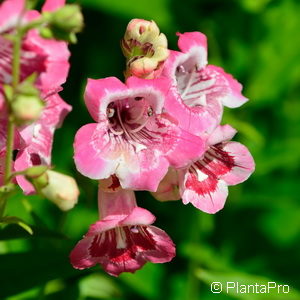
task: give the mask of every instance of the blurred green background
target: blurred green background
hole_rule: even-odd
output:
[[[21,194],[10,199],[7,214],[21,217],[33,226],[34,235],[30,236],[27,232],[13,224],[0,231],[0,299],[57,299],[182,300],[215,299],[216,295],[210,292],[210,282],[237,281],[241,284],[263,284],[269,281],[290,285],[290,294],[238,294],[233,292],[218,294],[218,299],[271,299],[300,299],[300,244],[300,191],[299,187],[300,161],[300,66],[300,0],[150,0],[81,0],[85,21],[84,31],[78,35],[78,43],[70,47],[72,53],[70,75],[62,93],[63,98],[73,106],[73,110],[66,119],[62,128],[56,131],[52,162],[58,170],[75,176],[80,186],[81,194],[79,204],[68,213],[62,213],[50,203],[37,197],[24,198]],[[69,263],[68,254],[75,244],[97,219],[97,183],[81,176],[74,168],[72,143],[75,133],[82,125],[92,121],[83,103],[82,97],[87,78],[100,78],[110,76],[123,77],[124,62],[119,45],[127,24],[133,18],[154,19],[169,39],[169,48],[177,49],[176,32],[201,31],[207,35],[209,48],[209,63],[221,66],[228,72],[233,74],[244,86],[244,94],[251,100],[240,108],[232,110],[225,109],[223,123],[229,123],[239,131],[235,139],[245,144],[250,150],[256,160],[256,171],[247,182],[230,188],[230,193],[224,209],[215,215],[204,214],[190,205],[184,206],[180,201],[160,203],[144,192],[137,193],[139,205],[152,211],[157,217],[156,225],[167,231],[177,245],[177,255],[171,263],[160,265],[148,264],[134,274],[124,274],[117,278],[109,277],[99,266],[83,271],[73,270]]]

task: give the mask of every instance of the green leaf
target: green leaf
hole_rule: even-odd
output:
[[[82,0],[80,3],[84,6],[109,12],[109,13],[121,15],[129,19],[134,18],[142,18],[146,19],[151,20],[155,17],[155,22],[157,22],[158,26],[166,27],[170,26],[172,17],[170,13],[169,1],[163,0],[153,0],[150,2],[147,0],[125,0],[127,1],[112,0],[108,1],[104,0]],[[125,27],[124,30],[125,33]]]
[[[281,300],[285,299],[290,300],[300,300],[300,293],[296,290],[289,286],[289,291],[287,294],[287,283],[278,283],[271,279],[263,277],[240,272],[214,272],[206,270],[198,269],[195,274],[198,278],[204,282],[209,285],[209,289],[211,289],[211,284],[215,282],[222,286],[222,293],[227,294],[237,299],[256,300],[262,300],[266,299],[275,300]],[[268,288],[268,286],[275,286],[276,284],[276,288]],[[267,287],[264,290],[263,286]],[[255,285],[257,284],[257,291]],[[285,287],[283,288],[283,284]]]
[[[11,225],[7,226],[1,230],[0,231],[0,240],[7,240],[22,239],[26,239],[30,238],[34,239],[39,238],[49,238],[62,239],[66,239],[65,235],[55,231],[46,228],[42,228],[38,226],[30,226],[34,234],[30,235],[27,232],[20,228],[20,226],[15,224],[9,224]]]
[[[115,297],[120,295],[120,291],[113,281],[108,277],[108,276],[96,273],[87,276],[83,278],[79,281],[80,296],[83,297],[92,297],[98,299],[111,299],[111,297]]]
[[[1,280],[0,299],[22,292],[57,278],[68,278],[82,274],[87,271],[80,271],[73,269],[68,260],[69,252],[55,251],[52,248],[52,251],[34,251],[19,253],[13,253],[0,255],[1,275],[0,282]]]
[[[1,219],[1,223],[8,224],[16,224],[21,227],[31,235],[33,234],[33,232],[32,228],[21,219],[17,217],[13,216],[6,216]]]
[[[147,299],[159,299],[160,292],[157,288],[160,284],[163,274],[163,265],[154,264],[148,263],[141,269],[137,271],[133,274],[129,273],[123,273],[118,277],[127,284],[134,291],[139,294],[143,297]]]

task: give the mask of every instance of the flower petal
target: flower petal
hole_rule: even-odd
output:
[[[215,129],[210,135],[207,141],[207,144],[210,145],[214,145],[222,142],[231,140],[237,132],[234,128],[229,125],[225,124],[227,125],[220,125],[217,127]]]
[[[85,125],[79,129],[75,137],[74,148],[74,158],[76,166],[79,172],[88,177],[92,179],[100,179],[107,178],[114,173],[119,163],[118,156],[119,158],[119,152],[113,152],[111,151],[115,145],[113,144],[114,140],[110,140],[106,130],[105,121],[98,124],[94,123]]]
[[[64,0],[46,0],[42,8],[42,11],[54,11],[61,7],[65,4],[66,1]]]
[[[26,0],[5,0],[0,6],[0,33],[1,33],[15,26],[17,19],[20,15],[24,7],[25,1]]]
[[[192,47],[198,47],[198,51],[202,52],[203,54],[203,60],[206,60],[207,54],[207,39],[205,35],[203,33],[199,32],[187,32],[182,34],[177,32],[177,36],[179,36],[178,42],[178,46],[179,48],[182,52],[186,52],[190,51]]]
[[[166,201],[177,200],[181,199],[179,192],[178,185],[179,187],[179,181],[177,172],[174,168],[170,168],[165,176],[160,182],[159,186],[156,192],[151,193],[157,200],[162,201]]]
[[[253,172],[255,168],[255,164],[253,159],[248,149],[243,145],[237,142],[229,142],[224,144],[222,150],[229,156],[233,157],[234,164],[231,170],[227,173],[222,176],[222,179],[229,185],[234,185],[243,182],[248,179]]]
[[[115,100],[118,100],[118,96],[124,98],[123,92],[127,90],[127,87],[120,80],[115,77],[106,77],[108,78],[93,80],[95,79],[88,79],[88,81],[84,97],[85,99],[85,103],[87,107],[89,112],[95,121],[101,121],[100,112],[103,114],[106,114],[106,109],[108,104],[112,101],[111,98],[115,98]]]
[[[240,106],[249,100],[241,94],[242,89],[242,85],[235,79],[231,75],[227,73],[221,68],[213,65],[208,65],[203,72],[205,75],[212,79],[214,83],[209,87],[207,87],[207,91],[211,88],[211,92],[207,94],[207,97],[213,97],[217,98],[221,100],[224,106],[231,108],[235,108]]]
[[[186,172],[181,189],[182,199],[184,204],[191,203],[197,208],[205,212],[213,214],[220,210],[224,207],[225,202],[228,195],[228,191],[227,184],[223,181],[218,179],[214,176],[208,175],[200,171],[198,169],[196,173],[192,172]]]

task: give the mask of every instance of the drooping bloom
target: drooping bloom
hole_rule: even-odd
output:
[[[31,166],[42,164],[50,165],[51,159],[52,142],[55,129],[59,127],[67,113],[71,110],[71,106],[64,102],[58,94],[62,89],[61,85],[65,82],[69,68],[68,60],[70,55],[66,43],[62,41],[51,40],[47,40],[40,37],[36,29],[32,29],[27,33],[23,39],[21,47],[20,81],[24,80],[34,72],[37,76],[36,80],[34,84],[39,91],[41,97],[45,104],[45,107],[39,119],[30,125],[19,127],[15,130],[15,135],[20,137],[20,142],[13,148],[18,151],[17,157],[14,166],[14,171],[21,171]],[[0,34],[13,34],[18,23],[22,25],[40,17],[40,13],[36,11],[25,11],[25,0],[5,0],[0,7]],[[0,101],[1,115],[4,120],[8,120],[3,96],[3,84],[10,84],[12,75],[12,45],[11,41],[0,35]],[[41,11],[52,11],[64,5],[65,0],[46,0]],[[17,181],[26,194],[33,193],[35,188],[22,176],[18,176]]]
[[[74,158],[78,171],[84,175],[93,179],[103,179],[115,174],[123,188],[155,191],[160,181],[167,172],[169,165],[176,167],[183,167],[203,153],[204,144],[202,139],[179,128],[175,119],[162,112],[165,100],[173,95],[169,92],[170,82],[164,78],[152,80],[148,80],[131,77],[124,84],[115,77],[96,80],[89,80],[86,88],[85,101],[91,115],[97,123],[87,124],[77,131],[74,144],[75,154]]]
[[[237,142],[229,141],[237,133],[232,127],[227,125],[217,127],[207,140],[207,148],[204,154],[200,159],[193,163],[187,168],[180,169],[172,173],[162,181],[157,193],[152,194],[160,200],[167,200],[164,194],[168,191],[174,189],[174,180],[178,180],[179,192],[184,204],[191,203],[196,207],[201,210],[208,213],[215,213],[223,208],[228,194],[228,185],[235,185],[244,181],[251,175],[255,167],[253,159],[247,148],[243,145]],[[174,198],[169,200],[178,200],[178,194],[175,194]]]
[[[171,102],[167,101],[165,105],[168,112],[169,112],[177,117],[182,127],[202,134],[215,128],[220,122],[223,110],[223,105],[233,108],[241,105],[248,100],[241,94],[242,86],[231,75],[224,72],[222,68],[211,65],[207,65],[207,43],[206,36],[199,32],[189,32],[179,35],[178,45],[181,52],[175,51],[170,51],[170,57],[166,60],[162,75],[172,79],[173,86],[172,90],[177,96],[177,102]]]
[[[127,190],[120,190],[116,192],[104,192],[99,188],[99,212],[101,216],[100,220],[91,226],[88,232],[81,241],[80,240],[70,254],[71,264],[78,269],[83,269],[91,267],[97,264],[101,264],[105,271],[111,275],[116,276],[123,272],[134,272],[142,267],[148,261],[155,263],[162,263],[170,261],[175,255],[175,247],[171,239],[163,230],[151,225],[154,222],[155,218],[150,212],[143,208],[137,207],[134,192]]]

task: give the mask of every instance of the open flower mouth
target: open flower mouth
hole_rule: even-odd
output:
[[[89,250],[91,257],[103,257],[108,256],[113,263],[120,263],[129,259],[133,259],[137,256],[139,252],[150,250],[155,250],[156,246],[152,236],[148,231],[147,226],[126,226],[122,227],[117,227],[113,229],[108,230],[99,234],[94,237]]]
[[[136,96],[134,97],[128,98],[121,100],[117,100],[109,103],[106,110],[106,114],[109,124],[108,131],[112,136],[116,138],[120,137],[124,141],[131,141],[143,144],[153,137],[153,133],[146,127],[155,121],[155,116],[154,111],[152,107],[149,103],[144,96]]]

